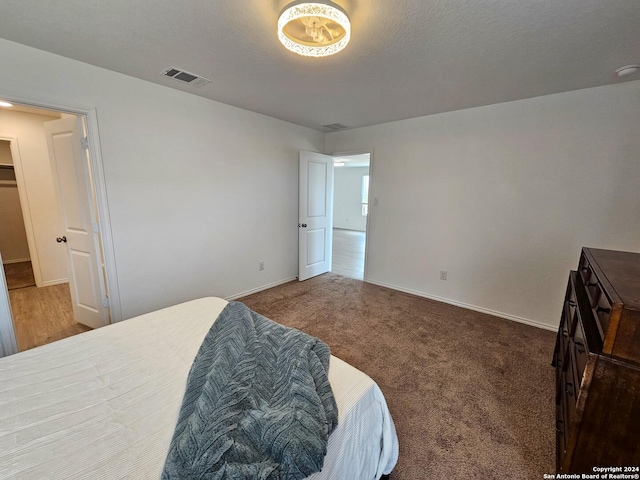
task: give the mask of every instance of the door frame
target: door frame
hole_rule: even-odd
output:
[[[111,224],[109,211],[103,162],[100,144],[97,111],[94,107],[72,106],[38,98],[26,97],[0,92],[3,99],[12,103],[20,104],[37,108],[42,108],[84,117],[87,139],[89,158],[89,166],[85,165],[85,181],[93,180],[93,185],[88,185],[89,189],[93,189],[96,204],[97,222],[99,227],[104,266],[106,287],[109,295],[109,303],[111,323],[122,321],[122,313]],[[6,308],[3,304],[3,295],[0,295],[0,333],[2,330],[1,325],[7,321],[13,321],[11,316],[4,318],[6,309],[9,313],[11,308]],[[3,275],[0,289],[8,290]]]
[[[374,163],[374,148],[368,149],[362,149],[343,151],[338,151],[328,154],[333,157],[349,156],[356,155],[369,154],[369,200],[370,200],[368,212],[366,220],[365,245],[365,253],[363,277],[363,281],[367,282],[367,270],[369,251],[370,229],[370,223],[373,212],[372,192]]]
[[[14,326],[12,320],[12,316],[8,291],[6,287],[6,281],[3,268],[0,268],[0,285],[4,285],[4,288],[0,288],[0,357],[10,355],[18,352],[18,348],[16,339]],[[0,264],[2,264],[2,258],[0,252]]]

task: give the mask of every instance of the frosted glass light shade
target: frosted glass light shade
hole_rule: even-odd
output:
[[[344,49],[349,42],[351,34],[351,25],[348,17],[342,8],[329,2],[324,3],[316,2],[307,2],[303,0],[290,3],[282,12],[278,21],[278,36],[280,41],[288,50],[304,56],[319,57],[332,55]]]

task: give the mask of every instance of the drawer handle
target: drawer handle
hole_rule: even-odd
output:
[[[607,314],[611,312],[611,309],[609,308],[598,306],[596,308],[597,313],[598,312],[607,313]]]
[[[563,328],[562,333],[563,336],[566,337],[568,336],[568,330],[565,328]]]
[[[575,301],[570,300],[569,302],[568,300],[568,305],[571,307],[575,307],[577,305]]]
[[[556,431],[560,433],[564,432],[563,431],[563,420],[557,420],[556,423]]]
[[[594,287],[598,285],[597,282],[589,282],[588,281],[587,286],[592,287]]]
[[[586,350],[585,349],[584,344],[580,342],[575,342],[574,345],[574,347],[577,353],[582,354],[584,354]]]
[[[585,271],[587,271],[589,269],[588,266],[584,266],[580,268],[580,270]]]
[[[571,383],[566,383],[565,390],[565,392],[568,396],[572,397],[573,395],[573,384]]]

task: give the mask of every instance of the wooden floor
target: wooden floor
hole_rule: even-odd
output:
[[[68,283],[51,286],[38,288],[34,286],[21,287],[10,289],[9,294],[15,332],[19,351],[23,351],[90,330],[74,320]],[[19,284],[18,280],[11,278],[11,270],[7,276],[7,283]],[[23,269],[19,269],[20,278],[25,278]]]
[[[338,229],[333,229],[333,236],[332,272],[338,274],[351,278],[363,280],[364,276],[365,248],[366,232]]]

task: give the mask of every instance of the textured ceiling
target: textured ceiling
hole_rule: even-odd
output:
[[[0,7],[0,37],[170,87],[323,131],[322,125],[340,123],[350,128],[618,82],[613,72],[617,67],[640,62],[640,0],[337,0],[350,15],[352,23],[352,41],[344,51],[332,57],[314,59],[293,55],[278,42],[276,31],[277,17],[287,0],[193,0],[186,2],[171,0],[66,0],[62,2],[43,2],[39,0],[2,0]],[[198,88],[158,75],[170,65],[210,78],[212,83]]]

